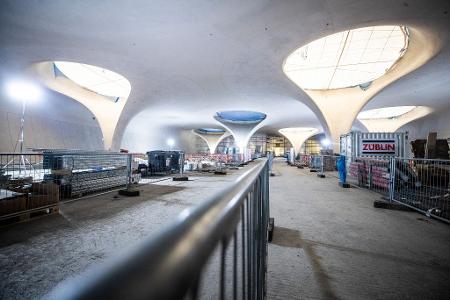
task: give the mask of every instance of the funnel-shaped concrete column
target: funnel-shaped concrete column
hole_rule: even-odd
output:
[[[408,30],[409,43],[405,52],[385,74],[369,83],[362,86],[357,85],[352,87],[323,89],[308,89],[308,87],[303,87],[296,74],[299,71],[292,70],[292,65],[290,70],[286,69],[286,62],[283,67],[286,74],[292,81],[302,88],[312,101],[316,108],[312,110],[318,111],[318,116],[326,133],[333,145],[333,149],[337,154],[339,151],[339,139],[341,134],[348,133],[351,129],[353,123],[361,109],[376,95],[384,88],[398,79],[422,66],[438,53],[442,47],[442,43],[437,35],[425,28],[413,28],[409,27]],[[300,55],[308,56],[307,51]],[[335,72],[340,68],[336,67]]]
[[[114,101],[110,98],[91,91],[80,86],[68,78],[61,76],[55,76],[53,62],[43,62],[32,65],[32,71],[38,78],[42,82],[49,88],[76,100],[82,104],[91,111],[97,120],[102,131],[104,143],[104,147],[107,151],[111,149],[113,138],[118,121],[122,111],[128,98],[119,98],[118,101]]]
[[[198,129],[196,130],[192,130],[193,133],[201,138],[207,143],[209,150],[211,154],[214,154],[219,143],[225,138],[231,135],[230,133],[224,130],[215,131],[215,130],[211,131],[211,130]]]
[[[301,152],[301,148],[304,142],[310,137],[318,133],[319,133],[319,129],[315,128],[310,128],[300,127],[298,128],[284,128],[279,130],[279,132],[283,135],[289,140],[293,147],[295,152],[295,155],[300,153]]]
[[[223,126],[233,135],[235,142],[235,146],[239,149],[239,153],[243,156],[243,160],[247,160],[246,153],[246,149],[249,141],[251,137],[261,126],[261,122],[267,118],[265,114],[257,112],[239,111],[229,111],[225,112],[219,112],[214,118]]]
[[[423,117],[431,113],[433,109],[423,106],[419,106],[404,114],[397,117],[383,118],[364,119],[358,117],[358,120],[366,127],[369,132],[394,132],[401,127],[406,124],[410,122]]]

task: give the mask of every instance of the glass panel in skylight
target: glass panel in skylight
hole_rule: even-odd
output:
[[[382,108],[363,111],[359,113],[357,118],[360,120],[373,119],[384,119],[398,117],[407,113],[411,111],[417,107],[415,106],[399,106],[395,107],[388,107]]]
[[[129,96],[131,89],[131,84],[126,78],[112,71],[102,68],[90,65],[78,63],[70,62],[57,61],[53,63],[64,75],[79,85],[89,90],[105,96],[114,97],[122,97],[126,98]]]
[[[333,89],[353,86],[375,80],[384,74],[398,59],[404,52],[408,41],[405,28],[398,26],[376,26],[351,30],[337,33],[312,42],[294,51],[285,61],[284,70],[289,78],[305,89]]]

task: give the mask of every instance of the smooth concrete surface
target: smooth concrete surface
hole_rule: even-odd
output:
[[[415,212],[405,212],[373,208],[373,201],[379,199],[379,195],[366,190],[356,188],[344,189],[338,186],[336,177],[318,178],[315,173],[310,173],[308,169],[300,169],[288,166],[284,162],[275,160],[273,167],[276,176],[270,178],[271,216],[275,218],[275,228],[273,242],[269,247],[268,270],[268,299],[450,299],[450,226],[428,218]]]
[[[320,109],[326,108],[329,122],[346,123],[344,132],[349,131],[352,119],[345,116],[355,115],[362,107],[353,109],[349,97],[323,99],[323,106],[317,106],[308,95],[287,78],[282,69],[283,62],[292,51],[316,39],[348,29],[380,25],[403,25],[414,30],[429,33],[428,37],[437,37],[419,48],[419,55],[428,55],[427,47],[442,43],[440,52],[426,64],[382,89],[376,88],[376,81],[367,91],[352,99],[357,100],[371,94],[371,100],[364,109],[403,105],[425,105],[438,110],[449,104],[450,80],[448,73],[450,65],[449,18],[450,0],[377,0],[243,1],[239,0],[217,1],[194,0],[188,1],[141,0],[108,2],[104,1],[57,1],[51,0],[29,1],[2,0],[0,4],[0,81],[5,81],[13,76],[22,76],[34,63],[57,60],[85,63],[109,69],[129,79],[132,90],[115,128],[112,149],[126,148],[133,152],[139,152],[166,147],[167,136],[177,140],[180,130],[218,126],[213,117],[218,110],[248,110],[265,112],[268,116],[261,131],[267,132],[289,127],[314,127],[326,129],[327,121]],[[48,105],[44,100],[41,105],[56,115],[69,111],[69,107],[62,105]],[[0,96],[0,106],[4,105],[5,99]],[[407,65],[414,70],[417,66],[412,63]],[[111,137],[105,136],[105,145]],[[411,43],[418,41],[411,36]],[[336,110],[330,111],[331,104]]]
[[[118,196],[116,192],[59,205],[61,213],[33,219],[29,222],[0,227],[0,299],[33,299],[42,297],[61,281],[72,277],[122,252],[140,242],[144,237],[152,235],[169,223],[184,209],[199,203],[215,193],[227,183],[234,180],[249,167],[228,171],[228,175],[189,174],[190,181],[176,182],[168,180],[139,187],[140,197],[130,197]],[[211,295],[217,291],[217,268],[212,267],[209,276],[214,283],[203,289],[202,294]],[[216,253],[210,260],[216,262],[218,258]]]

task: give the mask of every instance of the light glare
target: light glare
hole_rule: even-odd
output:
[[[171,147],[174,146],[175,142],[174,139],[169,138],[167,141],[167,145]]]
[[[6,91],[9,96],[13,99],[23,101],[34,101],[39,99],[42,95],[42,91],[40,87],[32,82],[23,80],[16,80],[7,83],[6,87]]]
[[[321,143],[324,147],[328,147],[331,143],[330,140],[325,138],[325,139],[322,140]]]

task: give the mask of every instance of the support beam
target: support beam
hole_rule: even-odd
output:
[[[256,121],[247,122],[237,121],[231,121],[225,120],[217,116],[213,117],[224,127],[229,131],[234,138],[235,142],[235,146],[238,148],[241,155],[245,155],[248,143],[252,135],[261,127],[261,123],[264,119]],[[248,158],[243,157],[245,161]]]
[[[442,40],[435,34],[424,28],[415,28],[409,27],[409,43],[407,51],[389,71],[379,78],[373,81],[368,88],[362,88],[358,86],[346,88],[317,90],[307,89],[303,89],[317,107],[321,115],[319,119],[324,120],[322,125],[332,144],[334,152],[339,153],[339,139],[341,134],[348,133],[351,129],[352,125],[358,114],[365,105],[382,90],[390,84],[409,73],[417,69],[426,63],[438,53],[442,47]],[[295,81],[290,77],[300,88],[302,84]],[[289,73],[285,74],[289,77]]]
[[[320,132],[320,130],[316,128],[304,128],[298,127],[300,128],[284,128],[279,130],[279,132],[283,135],[289,140],[293,147],[295,152],[295,156],[301,152],[301,148],[304,142],[310,137]]]
[[[203,133],[199,132],[196,130],[192,130],[192,134],[193,133],[201,138],[207,143],[210,153],[210,154],[214,154],[219,143],[225,138],[231,135],[232,134],[226,131],[223,133],[218,134],[214,133]]]
[[[80,86],[64,76],[58,77],[54,76],[53,62],[43,62],[32,65],[31,69],[32,73],[45,85],[49,88],[76,100],[90,110],[98,122],[102,132],[103,136],[104,150],[111,150],[113,138],[118,121],[127,100],[126,98],[120,98],[116,103],[109,98],[88,90]]]

